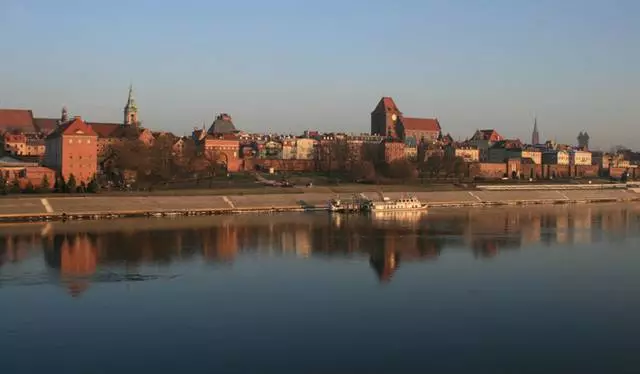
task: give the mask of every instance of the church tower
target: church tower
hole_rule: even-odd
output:
[[[139,124],[138,117],[138,110],[133,94],[133,89],[130,85],[127,102],[124,108],[124,120],[123,124],[129,126],[136,126]]]
[[[580,132],[577,138],[578,142],[578,147],[582,149],[587,150],[589,149],[589,143],[590,137],[586,131],[584,132]]]
[[[402,114],[391,97],[383,97],[371,113],[371,134],[384,136],[395,137],[401,135],[402,131],[398,131],[401,126]]]
[[[540,143],[539,133],[537,123],[537,118],[535,118],[534,121],[534,125],[532,135],[532,145],[535,145],[540,144]]]

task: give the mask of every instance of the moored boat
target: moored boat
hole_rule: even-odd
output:
[[[391,200],[385,196],[382,201],[372,201],[367,204],[367,210],[374,212],[381,212],[404,211],[425,211],[428,207],[427,203],[422,203],[418,198],[414,196],[408,197],[402,197],[398,199]]]
[[[370,202],[355,194],[354,193],[353,199],[349,201],[344,201],[337,197],[328,201],[327,208],[331,212],[357,212],[365,210]]]

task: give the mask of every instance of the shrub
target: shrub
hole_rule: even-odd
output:
[[[69,179],[66,184],[66,192],[76,192],[77,183],[74,175],[70,173],[69,178]]]

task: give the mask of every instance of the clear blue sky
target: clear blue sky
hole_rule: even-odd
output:
[[[95,121],[120,121],[129,83],[133,81],[143,123],[148,127],[184,133],[205,121],[209,124],[215,112],[230,112],[238,127],[250,131],[300,132],[305,129],[357,132],[369,131],[369,114],[381,96],[392,96],[406,116],[438,116],[445,130],[457,138],[470,136],[476,128],[495,128],[506,136],[529,140],[535,114],[543,137],[573,143],[579,130],[588,130],[594,144],[605,148],[617,143],[640,146],[640,0],[440,0],[261,1],[257,0],[213,1],[112,0],[108,1],[64,0],[0,0],[0,107],[33,108],[37,116],[57,116],[63,104],[74,114]]]

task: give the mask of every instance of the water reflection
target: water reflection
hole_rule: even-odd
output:
[[[127,280],[144,280],[158,275],[145,273],[144,266],[154,265],[160,268],[187,261],[196,261],[216,265],[231,265],[243,254],[291,255],[303,258],[318,256],[367,256],[371,267],[380,281],[388,282],[398,270],[400,263],[437,260],[443,251],[467,251],[479,259],[489,259],[523,247],[558,244],[569,245],[582,245],[603,240],[623,240],[629,236],[638,235],[639,209],[636,205],[596,205],[588,206],[461,210],[376,216],[334,216],[323,214],[289,214],[265,216],[200,217],[169,220],[146,219],[14,225],[0,226],[0,285],[10,283],[20,277],[11,274],[39,273],[53,274],[55,281],[67,288],[70,295],[77,296],[86,291],[92,282]],[[29,264],[29,270],[20,269],[21,264]],[[45,268],[36,260],[44,258]]]

